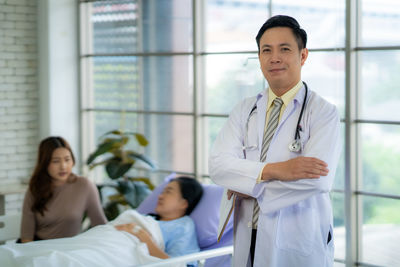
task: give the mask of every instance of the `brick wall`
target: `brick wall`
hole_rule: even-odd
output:
[[[37,68],[38,64],[37,29],[37,0],[0,0],[0,187],[2,192],[8,187],[20,181],[28,179],[35,163],[39,131],[39,100],[38,73]],[[16,212],[20,209],[23,195],[11,194],[6,196],[6,213]]]

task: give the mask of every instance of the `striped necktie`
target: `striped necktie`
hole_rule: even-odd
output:
[[[261,153],[260,158],[260,162],[265,162],[268,149],[273,136],[278,125],[280,112],[283,103],[282,99],[278,98],[275,98],[273,102],[273,106],[270,115],[267,126],[264,132]],[[257,226],[259,214],[259,210],[260,210],[257,200],[254,203],[253,215],[252,222],[252,228],[257,230]]]

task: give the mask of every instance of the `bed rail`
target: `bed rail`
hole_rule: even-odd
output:
[[[149,267],[174,266],[177,264],[187,263],[189,262],[201,260],[225,255],[233,255],[233,246],[225,246],[227,247],[223,247],[215,249],[207,250],[182,256],[171,258],[148,264],[142,265],[139,266],[145,267]]]

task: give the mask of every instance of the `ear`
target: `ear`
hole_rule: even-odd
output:
[[[182,199],[181,206],[182,210],[186,211],[184,212],[185,214],[188,207],[189,205],[187,200],[183,198]]]
[[[307,48],[303,48],[300,53],[301,59],[301,66],[303,66],[305,62],[308,57],[308,50]]]

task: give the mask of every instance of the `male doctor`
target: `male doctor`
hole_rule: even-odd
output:
[[[293,17],[279,15],[269,18],[261,28],[256,38],[261,69],[270,87],[256,96],[244,100],[236,106],[218,136],[213,147],[209,161],[211,180],[229,190],[229,197],[233,194],[236,198],[234,221],[234,266],[279,267],[316,267],[333,266],[334,249],[333,245],[332,210],[329,194],[331,189],[341,149],[339,138],[339,116],[336,107],[325,100],[309,89],[301,79],[301,69],[307,59],[308,53],[306,46],[307,34]]]

